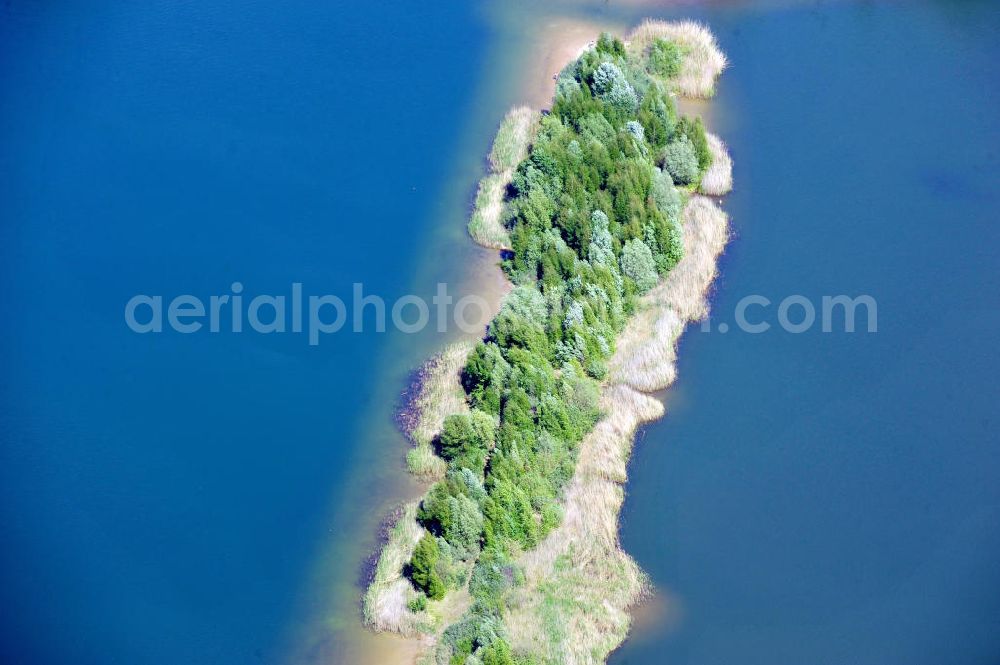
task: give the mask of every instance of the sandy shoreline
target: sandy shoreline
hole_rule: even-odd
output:
[[[565,65],[577,59],[586,49],[590,43],[594,42],[602,31],[612,28],[595,22],[564,18],[552,18],[538,24],[534,37],[535,41],[530,60],[532,67],[525,72],[522,94],[522,101],[535,109],[549,109],[555,93],[555,78]]]

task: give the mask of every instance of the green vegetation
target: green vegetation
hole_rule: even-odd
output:
[[[462,376],[468,409],[446,417],[433,444],[448,470],[421,501],[415,518],[426,531],[415,547],[408,567],[410,580],[420,593],[406,602],[417,609],[466,584],[473,603],[462,619],[445,630],[437,646],[439,663],[528,663],[527,655],[513,653],[503,625],[507,599],[525,577],[514,561],[519,553],[534,547],[563,520],[562,496],[574,473],[580,442],[599,419],[599,382],[605,378],[616,341],[641,294],[650,290],[683,256],[680,209],[712,160],[701,121],[678,118],[670,92],[671,78],[679,73],[684,50],[668,40],[656,39],[650,49],[630,54],[621,41],[604,33],[595,46],[561,72],[551,113],[541,119],[529,152],[519,151],[514,129],[501,130],[490,157],[494,169],[510,176],[506,200],[489,199],[503,228],[490,233],[510,248],[502,267],[516,286],[490,325],[486,336],[469,354]],[[531,126],[530,117],[522,114],[521,129]]]
[[[445,587],[437,568],[441,554],[436,538],[427,532],[419,541],[414,551],[411,561],[411,578],[416,586],[423,590],[430,599],[441,599],[445,593]]]
[[[655,38],[650,48],[649,57],[649,66],[652,73],[667,78],[675,77],[680,73],[683,56],[683,49],[674,42],[659,38]]]
[[[689,137],[685,134],[679,134],[664,150],[663,159],[664,167],[669,173],[675,183],[685,185],[693,183],[699,177],[699,165],[696,150]]]
[[[725,56],[718,47],[714,37],[705,25],[691,21],[667,22],[647,19],[628,35],[630,53],[646,58],[650,65],[650,73],[669,77],[669,84],[682,95],[690,97],[710,97],[714,95],[715,80],[727,65]],[[657,72],[660,67],[667,67],[666,71],[671,71],[673,56],[672,47],[664,47],[663,43],[673,44],[680,53],[681,59],[676,75]]]
[[[692,143],[697,160],[699,174],[709,167],[712,162],[712,154],[709,148],[705,129],[702,121],[700,117],[692,119],[684,117],[679,120],[677,127],[677,133],[686,137]]]

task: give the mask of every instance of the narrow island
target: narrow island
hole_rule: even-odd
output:
[[[707,315],[706,296],[727,238],[728,217],[710,198],[730,191],[732,166],[723,142],[705,130],[701,119],[678,116],[675,97],[710,97],[726,61],[709,30],[697,23],[645,21],[622,40],[605,33],[558,75],[552,109],[544,114],[522,106],[509,111],[497,134],[468,228],[478,243],[501,251],[502,266],[513,286],[480,341],[450,346],[426,365],[404,423],[414,445],[407,458],[410,471],[432,483],[421,501],[402,507],[385,541],[363,601],[364,622],[374,630],[395,632],[422,640],[422,664],[477,665],[600,663],[627,637],[630,608],[650,590],[644,574],[619,545],[617,528],[628,459],[637,426],[664,415],[663,403],[648,393],[666,388],[675,378],[676,343],[686,324]]]

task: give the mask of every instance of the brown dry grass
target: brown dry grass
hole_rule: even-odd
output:
[[[685,256],[661,283],[642,298],[637,313],[619,339],[616,353],[610,364],[610,374],[613,381],[623,383],[641,391],[653,391],[663,389],[672,383],[676,376],[676,341],[689,321],[699,320],[708,314],[707,291],[716,274],[716,261],[728,238],[728,216],[707,197],[692,196],[683,212]]]
[[[433,453],[431,444],[443,426],[444,420],[448,415],[466,412],[468,408],[460,381],[460,373],[474,345],[473,341],[467,340],[451,344],[424,364],[419,376],[420,384],[418,393],[407,409],[414,415],[412,421],[405,429],[414,444],[414,448],[407,455],[408,469],[414,474],[429,480],[443,477],[446,467],[445,461]]]
[[[518,106],[509,110],[500,125],[489,156],[492,171],[481,180],[476,197],[475,207],[468,225],[470,235],[480,245],[496,249],[510,249],[509,234],[502,222],[505,193],[517,165],[527,156],[528,148],[536,130],[540,114],[526,106]]]
[[[403,577],[402,570],[411,557],[418,541],[425,531],[416,521],[417,503],[411,503],[406,505],[390,532],[380,554],[372,580],[363,598],[363,611],[365,623],[376,632],[389,631],[411,636],[427,630],[428,618],[425,613],[415,614],[408,609],[407,602],[417,594],[408,580]]]
[[[726,146],[719,137],[711,133],[705,133],[709,149],[712,155],[712,163],[704,173],[700,185],[700,191],[704,194],[712,196],[721,196],[730,192],[732,188],[732,162]]]

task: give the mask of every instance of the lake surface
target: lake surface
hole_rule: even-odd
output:
[[[309,294],[335,294],[349,301],[354,281],[389,301],[411,290],[431,292],[438,278],[457,284],[473,250],[460,225],[444,223],[437,212],[460,151],[478,168],[482,157],[458,144],[484,55],[484,24],[464,2],[419,6],[403,1],[364,5],[211,1],[194,3],[9,2],[0,11],[0,299],[0,522],[0,662],[30,664],[237,664],[282,662],[307,581],[326,538],[353,525],[343,514],[381,510],[369,499],[345,512],[338,505],[374,437],[390,437],[393,469],[404,453],[390,416],[407,371],[433,348],[427,340],[398,344],[388,335],[341,332],[310,348],[303,334],[134,334],[124,324],[123,307],[134,294],[223,295],[239,280],[246,294],[287,294],[295,281]],[[451,258],[426,270],[419,248]]]
[[[389,300],[448,281],[457,294],[487,288],[477,277],[491,260],[464,238],[464,221],[489,139],[531,61],[531,28],[542,17],[568,17],[620,28],[646,15],[694,16],[710,22],[731,60],[709,123],[732,145],[737,189],[726,201],[735,229],[714,298],[715,321],[730,323],[739,298],[871,294],[879,303],[878,334],[689,332],[682,342],[679,383],[667,395],[668,417],[644,430],[632,461],[622,540],[660,589],[615,663],[993,663],[1000,654],[1000,490],[997,486],[997,289],[998,15],[993,3],[729,3],[661,9],[603,3],[385,3],[362,5],[209,1],[190,5],[158,1],[100,9],[84,2],[9,3],[0,10],[0,424],[0,661],[21,663],[358,663],[368,645],[358,625],[359,580],[379,522],[392,503],[420,492],[402,471],[404,444],[391,419],[408,372],[442,342],[442,336],[339,332],[311,348],[302,334],[133,334],[122,320],[123,304],[136,293],[216,295],[240,280],[247,294],[287,294],[292,282],[349,300],[354,281]]]
[[[681,344],[678,384],[667,394],[667,418],[644,429],[632,459],[621,539],[662,592],[633,639],[610,660],[617,665],[825,664],[888,665],[948,663],[978,665],[1000,662],[1000,487],[996,480],[1000,451],[997,419],[1000,315],[997,264],[1000,146],[996,109],[1000,87],[1000,14],[995,3],[838,3],[757,10],[735,6],[705,12],[733,64],[719,87],[717,128],[733,149],[736,189],[724,205],[732,215],[734,234],[714,297],[714,319],[730,326],[729,333],[689,331]],[[797,293],[820,306],[822,295],[871,295],[878,301],[878,333],[790,333],[777,329],[776,304]],[[775,327],[757,336],[736,331],[734,312],[741,297],[759,293],[774,302],[770,309],[752,308],[752,319],[769,321]]]

